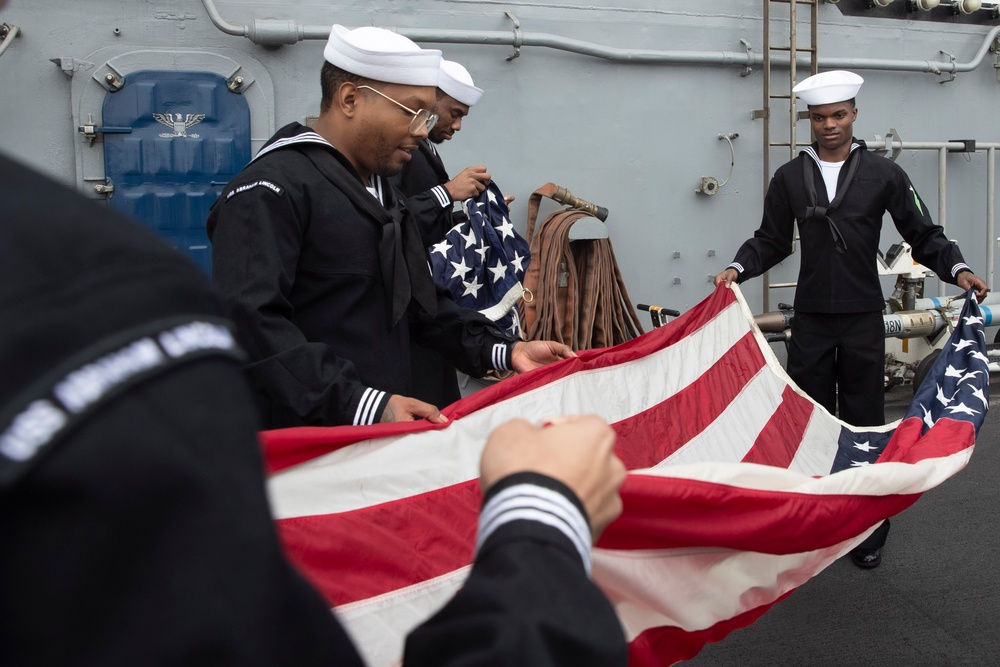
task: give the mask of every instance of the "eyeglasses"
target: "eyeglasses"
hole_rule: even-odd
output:
[[[436,124],[439,116],[425,109],[421,109],[414,111],[376,89],[366,85],[359,85],[358,88],[363,88],[372,91],[401,108],[414,116],[408,128],[409,133],[414,136],[420,133],[421,129],[425,128],[428,133]]]

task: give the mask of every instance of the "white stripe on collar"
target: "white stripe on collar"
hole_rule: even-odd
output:
[[[383,206],[385,206],[384,191],[384,187],[382,177],[373,173],[369,178],[366,188]]]
[[[814,160],[818,165],[821,161],[815,149],[810,145],[803,149],[802,152],[807,154],[814,159]],[[850,150],[849,155],[862,146],[856,142],[852,142]]]
[[[282,148],[292,144],[301,143],[313,143],[325,145],[334,148],[327,140],[317,133],[309,131],[289,137],[280,139],[262,148],[254,157],[251,162],[274,150]]]

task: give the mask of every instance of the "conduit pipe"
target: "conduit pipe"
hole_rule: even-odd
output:
[[[938,150],[938,205],[937,224],[946,227],[946,180],[947,166],[946,159],[949,151],[967,152],[968,148],[964,142],[909,142],[896,139],[888,143],[883,138],[865,142],[870,150],[890,150],[894,152],[905,150]],[[994,265],[996,237],[995,218],[995,194],[996,148],[1000,147],[1000,143],[982,143],[976,142],[975,151],[985,150],[987,155],[986,215],[987,253],[987,274],[985,278],[988,287],[992,291],[994,287],[995,274]],[[945,284],[942,280],[939,285],[939,297],[944,297]]]
[[[0,43],[0,56],[2,56],[19,33],[19,28],[16,26],[8,24],[1,24],[7,29],[7,33],[3,40]]]
[[[673,51],[622,49],[545,33],[528,33],[519,31],[488,31],[406,28],[396,31],[414,41],[427,43],[492,45],[516,48],[524,46],[545,47],[618,62],[641,63],[721,65],[748,67],[763,64],[763,55],[754,53],[748,48],[745,52]],[[202,0],[210,19],[222,31],[231,35],[246,37],[258,45],[269,47],[294,44],[304,40],[327,40],[330,27],[302,25],[283,19],[254,19],[251,24],[240,26],[227,23],[221,17],[212,0]],[[980,65],[1000,32],[1000,26],[995,26],[986,36],[973,59],[967,63],[918,60],[890,60],[851,58],[819,58],[819,66],[825,69],[853,69],[922,72],[934,74],[968,72]],[[772,56],[772,64],[790,67],[790,55]],[[810,66],[809,58],[797,58],[797,65]]]

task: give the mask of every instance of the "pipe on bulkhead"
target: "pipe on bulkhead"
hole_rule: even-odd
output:
[[[995,156],[998,143],[982,143],[976,142],[975,151],[983,150],[987,151],[987,175],[986,194],[987,198],[986,217],[987,249],[987,286],[992,292],[994,285],[994,271],[993,267],[995,244],[999,241],[995,236]],[[946,180],[947,166],[946,159],[949,151],[963,152],[969,150],[964,142],[905,142],[900,140],[892,145],[893,150],[938,150],[938,191],[939,195],[937,224],[946,227]],[[865,141],[869,149],[874,150],[889,149],[884,139]],[[945,282],[939,281],[939,297],[944,297]]]
[[[615,48],[551,34],[515,32],[408,28],[397,32],[417,42],[509,46],[513,48],[525,46],[545,47],[618,62],[676,64],[729,65],[747,67],[763,65],[763,55],[751,52],[709,52],[644,50]],[[227,23],[221,18],[213,0],[202,0],[210,18],[217,27],[227,34],[246,37],[258,45],[272,47],[293,44],[303,40],[327,40],[331,26],[309,26],[282,19],[254,19],[250,25],[238,26]],[[966,63],[848,58],[820,58],[818,64],[823,69],[857,69],[918,72],[937,74],[971,71],[980,65],[993,42],[1000,33],[1000,26],[996,26],[989,32],[972,60]],[[776,55],[771,60],[773,64],[789,67],[791,63],[790,56]],[[796,65],[809,66],[810,62],[806,56],[796,60]]]

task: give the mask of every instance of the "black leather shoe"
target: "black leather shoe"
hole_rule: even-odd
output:
[[[859,548],[851,551],[849,555],[853,563],[860,568],[869,569],[875,568],[879,566],[882,559],[880,549],[873,549]]]

